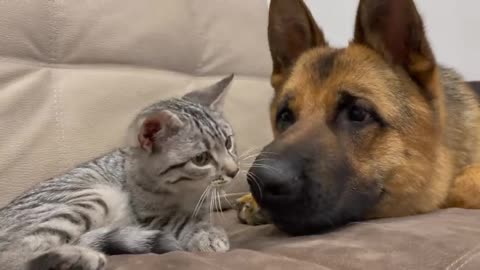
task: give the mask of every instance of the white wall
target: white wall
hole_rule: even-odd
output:
[[[456,68],[468,80],[480,80],[480,0],[415,0],[420,12],[423,17],[428,36],[438,61],[443,64]],[[345,46],[353,35],[353,28],[358,0],[305,0],[312,12],[317,22],[323,29],[327,38],[332,45],[337,46]]]

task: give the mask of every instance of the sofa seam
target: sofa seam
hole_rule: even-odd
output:
[[[458,266],[455,270],[460,270],[462,269],[467,265],[475,258],[479,255],[480,255],[480,251],[478,251],[470,255],[469,258],[465,260],[462,264]]]
[[[480,245],[477,245],[470,249],[468,251],[461,255],[456,259],[449,265],[445,268],[445,270],[449,270],[453,267],[459,263],[463,261],[467,258],[470,258],[470,256],[475,255],[475,252],[478,252],[480,248]],[[461,264],[463,265],[465,262]],[[457,270],[460,268],[456,268]]]
[[[67,157],[66,152],[65,133],[64,116],[62,100],[62,88],[57,86],[56,73],[54,68],[49,68],[51,75],[51,84],[53,92],[54,98],[54,113],[55,123],[57,131],[57,143],[58,151],[60,162],[62,162],[65,166],[69,166],[69,161],[65,158]],[[59,21],[56,16],[57,16],[56,5],[57,7],[57,0],[49,0],[48,3],[50,3],[47,8],[49,11],[49,17],[50,47],[48,48],[49,54],[49,58],[52,63],[58,63],[59,59],[58,42],[60,31],[58,27]]]
[[[92,68],[96,68],[104,70],[114,70],[133,69],[138,70],[159,71],[163,71],[180,74],[188,76],[202,77],[215,76],[224,76],[224,73],[199,74],[180,71],[175,69],[163,68],[157,68],[146,65],[121,64],[109,63],[96,63],[82,64],[50,63],[38,61],[22,60],[16,57],[12,57],[0,56],[0,62],[4,62],[14,64],[22,65],[35,68],[63,69],[68,70],[80,70]],[[236,72],[236,76],[243,77],[248,77],[262,79],[268,78],[268,76],[261,75],[255,74],[237,74]]]
[[[198,51],[197,60],[195,61],[195,65],[192,72],[194,76],[197,76],[200,64],[200,63],[202,60],[202,53],[203,49],[202,49]],[[192,30],[191,34],[199,39],[196,40],[200,40],[200,36],[196,26],[198,24],[194,23],[195,26],[191,28]],[[190,8],[190,11],[191,17],[193,21],[197,20],[195,12],[193,6],[193,4],[188,4]]]

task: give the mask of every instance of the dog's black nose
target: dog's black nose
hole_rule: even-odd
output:
[[[300,184],[298,168],[292,163],[285,159],[280,159],[264,158],[260,155],[253,164],[248,175],[248,181],[253,195],[260,204],[262,206],[279,206],[290,202],[296,198],[298,194]]]

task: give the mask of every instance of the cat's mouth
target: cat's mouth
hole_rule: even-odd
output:
[[[230,184],[230,179],[219,178],[217,179],[212,181],[211,184],[214,188],[222,188],[228,184],[229,182]]]

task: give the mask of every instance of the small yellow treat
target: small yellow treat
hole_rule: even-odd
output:
[[[250,225],[256,225],[269,224],[268,219],[263,211],[262,211],[253,197],[251,193],[249,193],[241,197],[236,200],[236,206],[237,214],[238,218],[242,223]]]

